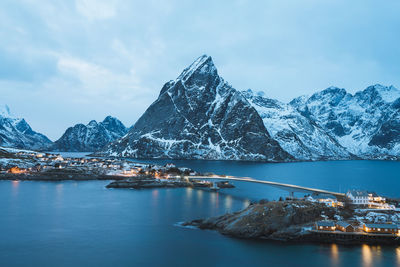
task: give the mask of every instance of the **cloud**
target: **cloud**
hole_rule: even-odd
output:
[[[221,75],[237,89],[265,89],[268,97],[287,101],[294,97],[334,85],[343,87],[353,92],[374,83],[393,84],[400,88],[400,51],[398,47],[400,20],[398,13],[400,2],[393,0],[381,2],[360,0],[348,1],[319,1],[315,0],[295,1],[251,1],[239,0],[226,3],[208,0],[201,1],[155,0],[141,1],[131,0],[77,0],[73,1],[55,0],[21,0],[17,1],[0,1],[0,94],[4,103],[22,117],[26,117],[34,128],[56,138],[71,124],[98,119],[110,114],[122,119],[124,123],[131,125],[155,99],[164,83],[174,78],[197,57],[205,53],[212,56]]]
[[[116,14],[116,9],[117,1],[113,0],[76,0],[75,2],[77,11],[82,15],[89,19],[89,20],[108,19],[114,17]]]
[[[75,57],[60,55],[58,60],[57,67],[59,71],[59,75],[53,79],[49,81],[46,87],[50,88],[63,81],[67,81],[66,89],[72,91],[72,100],[77,101],[83,104],[89,104],[97,101],[103,103],[105,102],[112,105],[121,101],[133,101],[136,99],[148,96],[149,91],[142,85],[133,68],[126,73],[115,72],[103,66]]]

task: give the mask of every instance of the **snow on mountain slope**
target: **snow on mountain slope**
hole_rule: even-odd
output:
[[[99,123],[94,120],[90,121],[87,125],[79,124],[72,127],[68,128],[61,138],[54,142],[54,144],[48,149],[52,151],[62,151],[81,152],[96,151],[102,148],[109,143],[126,134],[127,128],[116,118],[109,116]]]
[[[346,90],[333,87],[328,88],[320,92],[313,94],[310,98],[304,97],[295,99],[291,103],[301,114],[320,125],[325,131],[333,137],[344,147],[350,152],[362,158],[385,158],[393,156],[400,156],[399,151],[399,140],[398,136],[400,123],[399,116],[400,91],[392,86],[387,87],[380,85],[374,85],[352,95],[346,92]]]
[[[265,127],[274,139],[278,141],[282,148],[298,159],[305,160],[347,159],[351,157],[350,153],[313,121],[299,113],[295,108],[288,104],[283,103],[273,99],[266,98],[261,93],[255,94],[251,89],[241,92],[258,112],[263,120]]]
[[[52,143],[47,137],[42,134],[35,132],[24,119],[18,118],[11,114],[9,107],[6,105],[2,105],[0,108],[0,146],[7,147],[19,148],[24,149],[31,149],[35,150],[40,149],[46,147]]]
[[[159,97],[146,111],[131,129],[127,135],[111,144],[103,151],[97,154],[102,155],[120,156],[142,158],[176,158],[226,160],[245,160],[286,161],[294,158],[283,150],[278,143],[270,137],[260,117],[257,112],[240,93],[233,88],[219,76],[211,57],[205,55],[200,57],[181,73],[177,79],[166,83],[161,90]]]

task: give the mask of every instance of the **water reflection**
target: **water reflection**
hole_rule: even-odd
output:
[[[339,252],[337,244],[332,244],[331,247],[331,252],[332,266],[339,266]]]
[[[397,265],[400,266],[400,247],[399,247],[397,248],[396,249],[396,255],[397,261]]]
[[[250,204],[250,200],[249,199],[245,199],[243,202],[243,208],[247,208]]]
[[[203,196],[203,191],[201,190],[197,190],[197,198],[200,202],[202,200]]]
[[[156,189],[152,191],[152,198],[155,204],[156,203],[157,203],[158,198],[159,194],[159,191]]]
[[[189,187],[190,188],[186,188],[186,198],[190,199],[191,198],[193,193],[193,189]]]
[[[231,210],[232,206],[232,197],[230,195],[226,195],[225,200],[225,209],[227,210]]]
[[[12,193],[13,197],[16,197],[18,194],[18,190],[20,181],[17,180],[13,180],[12,183]]]
[[[61,183],[56,185],[56,190],[57,198],[61,198],[62,197],[63,189],[63,184]]]
[[[365,244],[363,245],[362,246],[362,263],[364,267],[367,267],[372,266],[372,256],[371,247]]]

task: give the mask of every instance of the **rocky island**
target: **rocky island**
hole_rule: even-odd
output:
[[[331,242],[347,244],[358,244],[362,243],[381,244],[400,244],[400,234],[398,226],[400,222],[400,213],[397,211],[376,211],[357,209],[350,207],[333,208],[322,203],[318,203],[302,200],[295,200],[293,201],[263,201],[251,204],[245,209],[240,211],[206,219],[199,219],[183,223],[182,226],[193,226],[203,229],[215,230],[223,234],[238,238],[304,242]],[[368,229],[369,224],[378,227],[382,227],[382,233],[374,233]],[[351,230],[344,229],[341,225],[347,225],[351,226]],[[394,229],[392,232],[385,229]]]

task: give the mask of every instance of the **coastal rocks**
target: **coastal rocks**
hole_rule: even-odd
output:
[[[191,181],[183,179],[157,179],[151,176],[147,176],[141,177],[139,176],[137,177],[125,179],[121,181],[115,181],[106,186],[108,188],[127,188],[136,189],[159,188],[178,188],[182,187],[201,188],[212,188],[213,183],[204,181],[192,180]],[[215,184],[217,184],[218,188],[233,188],[236,187],[228,182],[220,182]]]
[[[136,177],[138,178],[134,178],[121,181],[116,181],[112,182],[105,187],[110,188],[127,188],[138,189],[159,188],[170,188],[187,187],[191,187],[192,183],[186,181],[178,180],[160,180],[149,177],[144,178],[140,178]]]
[[[202,229],[209,229],[216,230],[224,234],[236,237],[243,238],[271,239],[278,240],[297,240],[302,238],[305,234],[303,227],[323,218],[320,216],[323,215],[332,219],[335,214],[335,210],[322,204],[302,201],[295,201],[291,202],[269,202],[261,204],[253,204],[241,211],[216,217],[188,222],[183,224],[185,226],[196,226]]]

